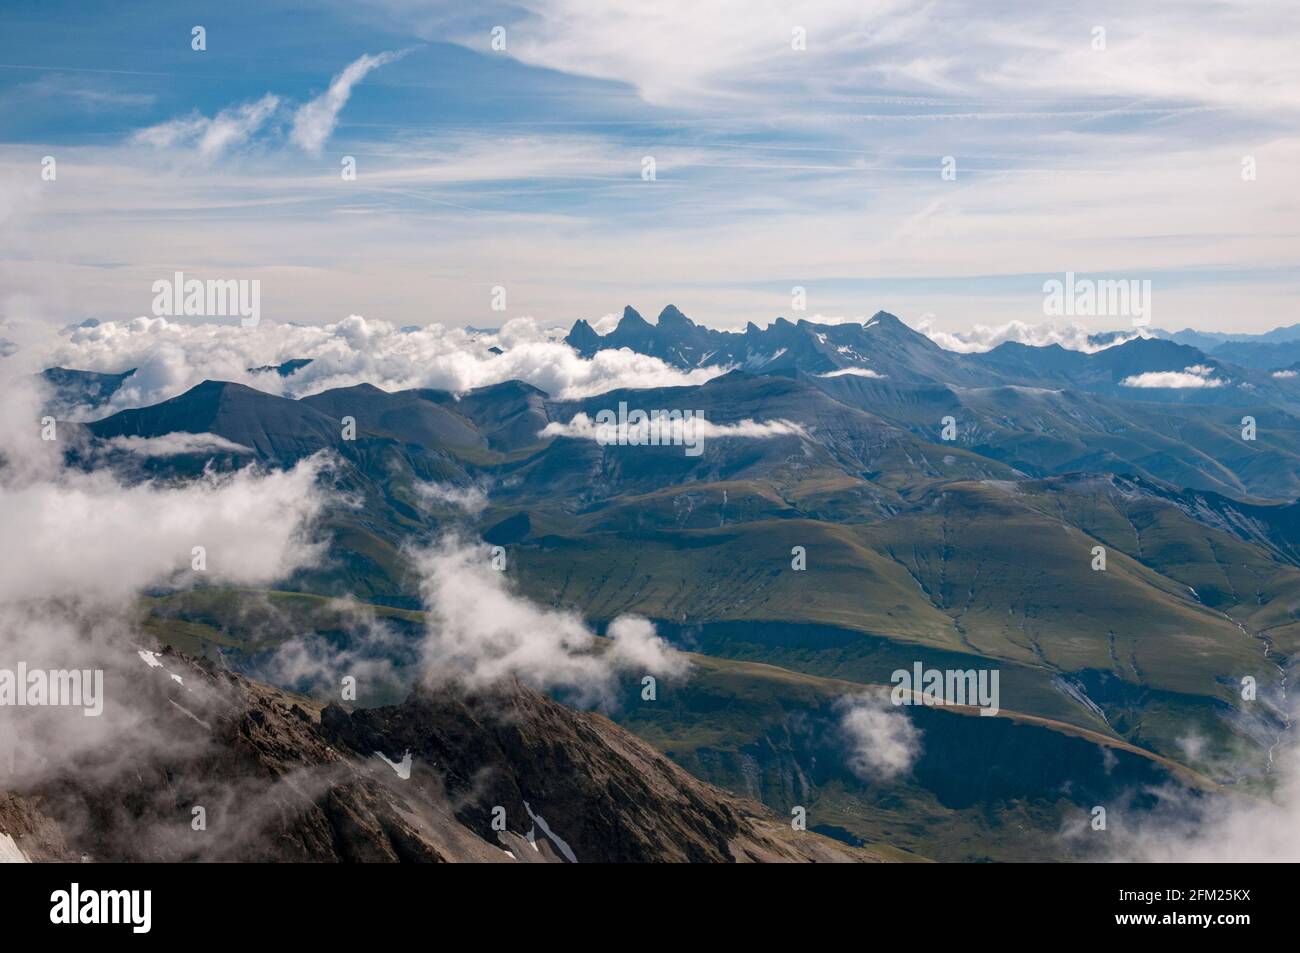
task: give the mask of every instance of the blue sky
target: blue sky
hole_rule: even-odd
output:
[[[492,325],[523,315],[562,324],[635,306],[652,317],[670,300],[694,318],[722,327],[785,316],[865,316],[881,308],[949,330],[1042,319],[1042,281],[1063,273],[1152,280],[1155,326],[1253,331],[1296,322],[1300,77],[1294,4],[1192,3],[1146,10],[1129,4],[811,3],[530,0],[527,4],[474,6],[382,0],[376,3],[101,4],[7,1],[0,18],[0,305],[6,315],[54,321],[126,319],[149,312],[152,282],[177,270],[202,278],[259,278],[268,318],[323,324],[354,313],[401,324]],[[807,288],[808,312],[791,311],[791,288]],[[491,310],[493,286],[507,288],[505,313]],[[191,50],[193,25],[205,26],[207,50]],[[339,175],[343,156],[356,158],[356,180]],[[490,49],[491,30],[504,26],[506,50]],[[45,155],[57,160],[57,179],[40,178]],[[956,179],[940,177],[943,156],[956,158]],[[643,157],[655,157],[656,180],[642,179]],[[1242,180],[1243,157],[1253,157],[1258,178]],[[1096,329],[1125,326],[1123,318],[1094,318]]]

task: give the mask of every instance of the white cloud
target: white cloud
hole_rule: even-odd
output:
[[[421,576],[421,592],[428,618],[424,652],[425,677],[432,683],[458,681],[473,687],[483,687],[513,676],[539,689],[562,689],[573,693],[580,703],[611,703],[617,674],[679,676],[687,670],[687,660],[655,635],[653,626],[643,618],[625,617],[614,619],[607,632],[613,642],[602,652],[595,636],[577,614],[539,606],[511,590],[506,572],[493,569],[491,547],[447,537],[433,547],[413,554],[413,562]]]
[[[160,149],[191,148],[203,159],[210,160],[250,140],[280,108],[284,100],[275,94],[267,93],[259,99],[227,108],[209,118],[196,113],[139,130],[132,137],[132,142]],[[401,57],[405,52],[387,52],[376,55],[363,55],[335,74],[326,92],[295,109],[290,130],[290,140],[307,152],[318,154],[336,126],[339,114],[350,98],[354,86],[373,70]]]
[[[1094,353],[1142,336],[1140,332],[1125,332],[1104,343],[1095,343],[1089,339],[1097,331],[1073,322],[1062,324],[1048,321],[1036,323],[1013,320],[1001,325],[992,326],[976,323],[967,330],[944,331],[934,327],[934,317],[925,317],[917,322],[916,329],[947,350],[965,353],[988,351],[1006,342],[1013,342],[1039,347],[1056,344],[1067,349],[1088,353]]]
[[[192,580],[193,546],[206,548],[205,580],[251,586],[277,579],[315,561],[322,549],[307,536],[307,527],[320,512],[324,499],[315,487],[327,464],[321,455],[301,462],[294,469],[266,472],[255,467],[223,475],[211,473],[187,483],[123,483],[109,471],[88,472],[63,466],[61,440],[41,440],[40,429],[32,426],[44,397],[39,381],[6,361],[0,363],[0,400],[8,411],[0,420],[0,521],[13,545],[0,546],[0,605],[53,599],[76,603],[121,604],[143,588],[181,579]]]
[[[70,101],[89,111],[97,111],[116,108],[137,108],[151,106],[156,102],[157,96],[151,93],[139,93],[114,90],[102,84],[84,80],[71,74],[49,73],[34,81],[18,85],[13,91],[25,98],[34,97]]]
[[[481,512],[488,505],[487,493],[480,486],[470,486],[464,487],[434,482],[417,482],[413,485],[417,494],[428,500],[448,505],[462,510],[471,515]]]
[[[176,432],[154,437],[124,436],[112,438],[106,442],[108,447],[122,450],[142,457],[165,457],[201,453],[209,454],[227,452],[253,454],[252,449],[211,433],[188,433]]]
[[[1278,379],[1291,379],[1297,377],[1298,373],[1296,370],[1280,370],[1272,372],[1272,377]]]
[[[291,134],[292,141],[306,151],[317,155],[336,126],[338,116],[350,97],[353,87],[371,71],[401,57],[403,52],[386,52],[376,55],[362,55],[334,76],[327,91],[299,108],[294,116]]]
[[[596,333],[603,336],[608,334],[616,329],[621,319],[621,314],[608,313],[588,323]]]
[[[1202,365],[1192,365],[1182,371],[1148,372],[1124,378],[1121,382],[1121,386],[1137,388],[1159,388],[1180,389],[1219,388],[1225,383],[1223,379],[1210,377],[1214,372],[1214,368]]]
[[[167,711],[167,701],[142,686],[150,673],[134,649],[150,640],[138,630],[139,594],[150,587],[207,581],[236,586],[264,586],[316,561],[322,551],[311,531],[325,500],[317,485],[325,462],[317,457],[291,469],[267,473],[254,469],[182,483],[121,483],[112,473],[63,468],[60,440],[44,441],[31,423],[42,398],[36,381],[22,368],[0,360],[0,400],[7,411],[0,419],[0,524],[5,527],[5,545],[0,548],[0,653],[6,668],[23,661],[32,669],[103,669],[103,715],[86,719],[80,711],[52,706],[6,710],[6,729],[0,732],[0,788],[13,789],[15,778],[30,779],[64,771],[75,757],[91,756],[78,771],[116,772],[129,769],[132,754],[154,751],[175,755],[195,744],[192,732],[176,731],[175,723],[159,717],[159,703]],[[196,705],[217,690],[181,687]],[[205,549],[206,571],[194,571],[195,546]]]
[[[535,0],[499,14],[509,39],[504,53],[530,65],[627,84],[649,103],[695,109],[745,102],[747,109],[778,111],[814,92],[822,102],[873,105],[884,115],[900,96],[914,113],[947,98],[981,106],[991,100],[1015,117],[1062,108],[1081,112],[1080,98],[1115,97],[1111,110],[1169,102],[1263,110],[1296,108],[1297,69],[1288,42],[1297,27],[1294,7],[1264,0],[1246,18],[1231,4],[1197,3],[1179,12],[1106,0],[1090,5],[1086,23],[1066,0],[1051,0],[1034,8],[973,6],[968,2],[945,0],[920,5],[888,0],[796,0],[782,3],[721,0],[703,6],[682,0],[645,4],[632,0],[607,0],[596,7],[581,0]],[[456,5],[418,0],[377,0],[365,13],[387,12],[395,23],[428,39],[455,40],[480,52],[488,49],[488,31]],[[1092,24],[1107,25],[1105,50],[1092,49]],[[806,50],[792,50],[792,30],[806,31]],[[1182,52],[1191,47],[1204,52],[1192,62]],[[863,97],[861,90],[880,90],[883,96]]]
[[[1266,790],[1244,789],[1238,784],[1194,795],[1170,784],[1150,792],[1158,797],[1154,809],[1113,813],[1116,835],[1107,839],[1117,860],[1163,863],[1294,863],[1300,860],[1300,750],[1295,733],[1296,711],[1287,712],[1285,731],[1275,749]],[[1190,737],[1183,742],[1188,758],[1201,757],[1203,744]],[[1223,776],[1234,776],[1242,770],[1241,765],[1222,764]],[[1274,716],[1282,717],[1284,709],[1268,704]]]
[[[237,147],[251,138],[279,108],[280,98],[269,93],[259,99],[223,110],[210,119],[199,115],[170,121],[140,130],[133,135],[135,142],[163,149],[176,147],[193,148],[203,159],[213,159],[229,149]]]
[[[631,0],[611,0],[598,6],[576,0],[548,0],[528,5],[517,20],[506,19],[507,53],[525,63],[579,75],[630,83],[646,101],[661,105],[680,105],[694,98],[735,96],[739,77],[756,78],[764,85],[818,66],[816,54],[801,58],[791,49],[792,29],[797,26],[809,31],[811,48],[822,53],[865,45],[882,14],[904,7],[900,1],[827,0],[784,4],[723,0],[702,6],[683,0],[646,4]],[[464,45],[481,48],[485,45],[484,35],[465,35]]]
[[[66,599],[107,601],[124,597],[147,586],[198,580],[249,586],[282,577],[316,559],[321,549],[304,536],[304,528],[321,509],[321,496],[313,489],[323,463],[317,458],[286,471],[259,472],[253,468],[176,485],[122,484],[107,472],[88,473],[66,472],[51,481],[0,485],[0,508],[7,534],[23,543],[0,548],[0,600]],[[192,571],[192,549],[198,545],[206,551],[206,568],[202,575]]]
[[[29,360],[41,366],[61,366],[95,371],[137,369],[103,409],[79,413],[78,418],[100,417],[119,409],[148,405],[175,396],[207,379],[232,381],[294,398],[332,388],[368,382],[387,391],[420,387],[460,392],[513,379],[524,380],[558,398],[578,398],[617,389],[698,385],[724,372],[720,367],[681,372],[657,358],[622,349],[602,351],[586,360],[531,319],[514,319],[495,334],[477,334],[436,324],[406,332],[390,323],[353,315],[332,324],[311,326],[279,324],[265,320],[255,328],[145,317],[72,330],[62,335],[26,336]],[[270,373],[250,373],[247,368],[277,365],[295,357],[313,361],[286,379]],[[498,355],[489,349],[495,346],[505,351]]]
[[[903,710],[889,706],[887,701],[862,694],[841,699],[837,707],[841,713],[840,728],[848,747],[847,763],[854,775],[866,781],[889,781],[910,771],[921,753],[921,732]]]
[[[809,436],[804,428],[795,422],[782,419],[761,422],[749,419],[730,424],[720,424],[701,418],[693,418],[688,421],[661,419],[627,426],[626,431],[637,439],[627,442],[648,445],[653,441],[676,444],[701,439],[722,439],[726,438],[765,439],[789,436]],[[613,443],[617,435],[617,425],[599,423],[583,412],[579,412],[567,423],[552,421],[540,432],[540,436],[554,437],[559,436]]]
[[[637,616],[620,616],[612,621],[607,630],[607,636],[613,643],[606,652],[607,659],[616,670],[645,674],[680,676],[690,668],[687,658],[659,637],[653,624],[647,619]]]
[[[854,367],[847,367],[815,375],[821,378],[834,378],[844,376],[855,376],[876,379],[883,379],[887,376],[870,369]]]
[[[283,612],[269,599],[250,593],[241,593],[241,611],[246,616],[259,616],[258,633],[264,639],[268,629],[285,639],[268,657],[256,661],[248,676],[300,691],[325,692],[337,687],[343,675],[354,676],[372,698],[381,691],[402,695],[404,680],[398,662],[409,656],[411,648],[409,637],[377,615],[375,608],[350,598],[330,600],[313,619],[312,624],[316,631],[303,634],[302,617]],[[322,636],[320,631],[345,632],[346,640]],[[275,621],[268,623],[259,621],[264,616]]]

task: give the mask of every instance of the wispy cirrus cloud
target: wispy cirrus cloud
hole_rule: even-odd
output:
[[[211,118],[198,115],[172,120],[140,130],[132,136],[135,142],[161,149],[178,147],[193,149],[202,159],[211,159],[248,141],[279,108],[281,101],[278,96],[268,93],[259,99],[222,110]]]
[[[158,100],[155,94],[116,89],[100,84],[95,84],[63,74],[49,74],[31,82],[21,84],[14,89],[15,98],[37,97],[43,100],[64,100],[86,110],[123,109],[137,109],[151,106]]]
[[[1028,9],[1016,5],[975,7],[962,0],[941,0],[921,5],[894,0],[797,0],[785,3],[726,0],[703,5],[684,0],[647,4],[634,0],[609,0],[595,7],[580,0],[535,0],[495,11],[508,39],[503,54],[526,64],[629,85],[649,103],[702,110],[743,100],[766,112],[785,110],[815,90],[817,103],[839,108],[864,103],[909,107],[902,113],[926,122],[952,112],[979,117],[989,112],[988,96],[1014,97],[991,112],[1003,119],[1065,112],[1079,121],[1141,109],[1182,109],[1192,104],[1258,111],[1300,108],[1300,70],[1290,52],[1298,16],[1293,4],[1261,1],[1246,18],[1232,4],[1196,3],[1193,14],[1108,0],[1079,5],[1059,0]],[[381,12],[423,38],[442,39],[449,35],[472,50],[489,50],[489,33],[458,4],[422,0],[372,0],[365,15]],[[1192,60],[1184,54],[1191,43],[1203,54]],[[904,103],[892,97],[903,95],[930,98]],[[1100,48],[1093,29],[1105,31]],[[890,119],[886,109],[866,111]]]
[[[177,148],[193,149],[202,159],[209,160],[246,143],[266,127],[269,120],[283,107],[290,105],[289,99],[269,92],[257,99],[228,107],[209,117],[197,113],[174,119],[138,130],[132,137],[133,142],[160,149]],[[289,135],[290,141],[310,154],[318,154],[336,127],[340,113],[347,103],[355,86],[373,70],[401,58],[409,51],[393,51],[359,57],[334,76],[325,92],[297,107],[293,114]]]
[[[318,154],[336,126],[339,114],[348,101],[355,85],[373,70],[401,58],[408,51],[393,51],[375,55],[365,54],[352,62],[333,78],[326,92],[298,108],[294,116],[290,137],[293,142],[309,153]]]

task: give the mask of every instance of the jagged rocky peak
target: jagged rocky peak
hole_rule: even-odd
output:
[[[630,328],[650,327],[649,323],[631,306],[629,305],[624,308],[622,317],[619,322],[617,330],[622,330]]]
[[[687,331],[692,330],[697,326],[674,305],[670,304],[663,309],[658,318],[658,328],[665,330],[678,330]]]
[[[585,352],[588,348],[599,347],[600,337],[586,319],[578,319],[565,339],[568,344],[581,352]]]

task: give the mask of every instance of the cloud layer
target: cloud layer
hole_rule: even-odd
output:
[[[110,773],[131,762],[128,754],[169,749],[181,742],[157,716],[155,696],[133,688],[149,673],[134,649],[152,641],[139,630],[136,601],[144,590],[159,586],[188,586],[197,582],[242,586],[264,586],[316,561],[321,551],[310,528],[325,503],[317,484],[325,463],[320,457],[272,474],[253,469],[220,476],[213,474],[185,483],[122,483],[111,472],[85,472],[62,467],[62,439],[41,440],[38,408],[42,399],[34,379],[0,359],[0,397],[9,412],[0,419],[0,523],[6,527],[6,545],[0,548],[0,667],[25,663],[31,669],[100,669],[107,673],[103,716],[85,719],[80,711],[62,707],[0,708],[0,789],[67,770],[76,759],[91,755]]]
[[[926,315],[917,322],[916,329],[947,350],[965,353],[988,351],[1006,342],[1012,342],[1039,347],[1055,344],[1070,350],[1093,353],[1142,336],[1139,332],[1120,333],[1095,341],[1096,330],[1077,323],[1011,321],[993,326],[976,323],[968,330],[941,330],[935,327],[935,318]]]
[[[193,149],[198,156],[206,160],[214,159],[226,151],[243,145],[263,127],[280,106],[281,101],[278,96],[268,93],[257,100],[224,109],[211,118],[198,115],[172,120],[140,130],[133,137],[134,142],[160,149],[184,148]]]
[[[641,388],[700,384],[726,371],[718,367],[681,372],[656,358],[625,350],[605,350],[585,360],[556,338],[563,332],[544,329],[530,319],[515,319],[496,332],[483,334],[434,325],[409,330],[355,315],[331,324],[316,326],[278,324],[266,321],[256,328],[149,317],[74,329],[62,335],[29,336],[28,364],[116,372],[137,368],[103,410],[80,412],[79,418],[102,416],[113,410],[148,405],[177,395],[207,379],[232,381],[286,396],[294,397],[366,382],[387,390],[426,387],[460,392],[513,379],[525,380],[557,398],[579,398],[618,388]],[[313,362],[287,377],[248,370],[306,358]]]

